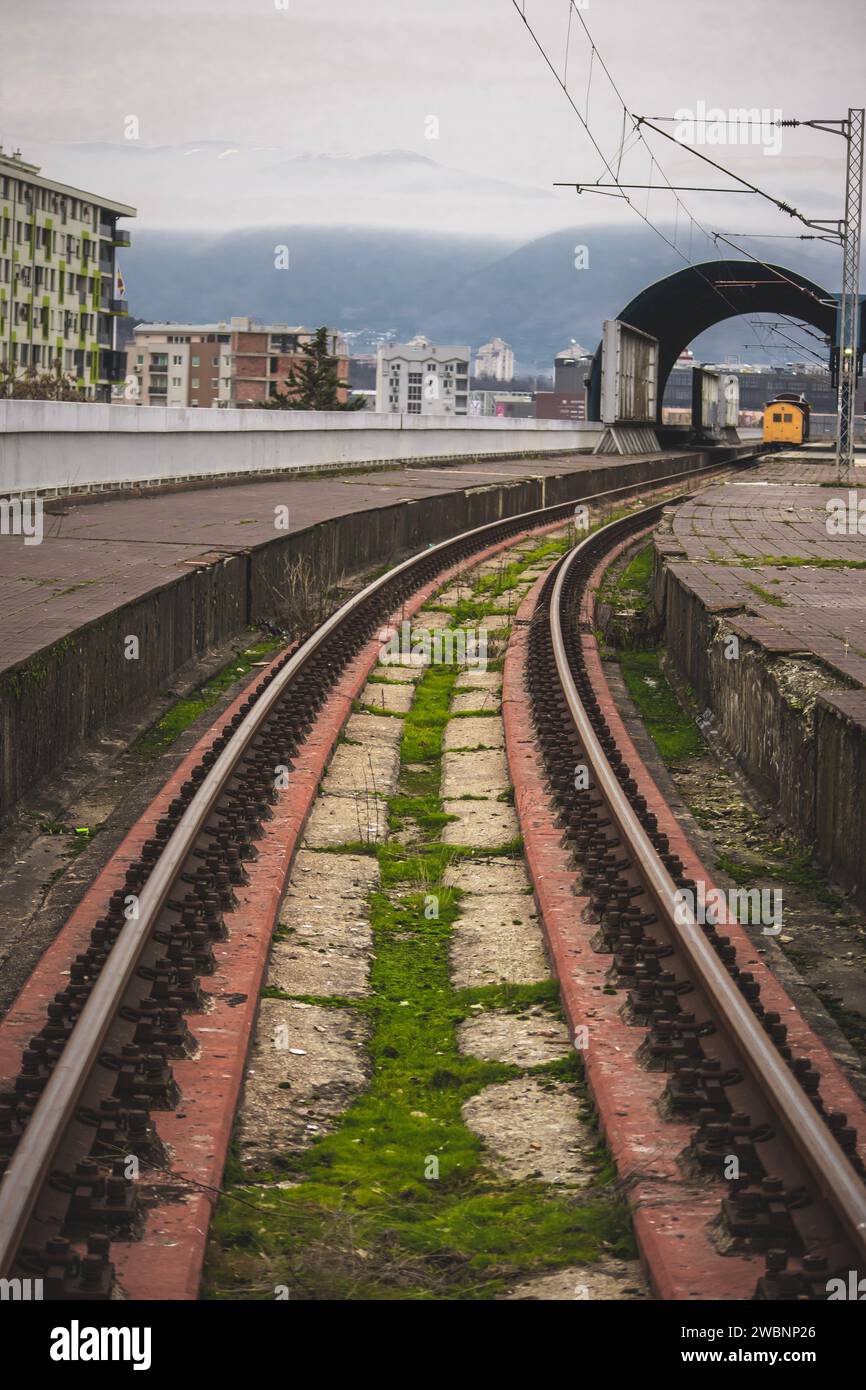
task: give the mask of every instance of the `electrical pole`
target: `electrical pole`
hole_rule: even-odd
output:
[[[838,348],[839,352],[837,454],[840,481],[854,483],[854,416],[859,340],[859,287],[863,176],[864,109],[849,109],[844,131],[847,143],[846,188],[843,227],[843,261],[838,323]]]

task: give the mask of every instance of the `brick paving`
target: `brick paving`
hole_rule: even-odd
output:
[[[288,506],[290,534],[340,514],[357,513],[437,494],[586,470],[606,464],[635,461],[569,454],[532,459],[493,460],[348,473],[308,479],[295,477],[81,503],[52,502],[44,517],[44,539],[40,545],[26,545],[22,537],[0,535],[0,671],[12,667],[85,624],[172,582],[188,566],[208,566],[229,555],[250,550],[275,538],[275,507]],[[666,455],[635,456],[660,459]]]
[[[866,684],[866,567],[866,535],[828,534],[828,499],[848,499],[849,486],[835,484],[835,466],[829,461],[810,461],[807,454],[766,460],[741,479],[707,488],[675,512],[670,531],[659,538],[658,547],[667,556],[669,570],[714,613],[736,616],[731,628],[773,652],[811,656],[863,688]],[[866,713],[866,699],[854,692],[853,706]],[[856,496],[866,500],[866,471]]]

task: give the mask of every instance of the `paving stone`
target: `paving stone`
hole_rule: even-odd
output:
[[[352,743],[342,743],[338,745],[321,785],[323,793],[332,796],[351,796],[363,799],[376,796],[387,799],[396,789],[399,773],[399,748],[380,743],[371,742],[364,746]]]
[[[399,682],[409,684],[416,684],[424,674],[425,667],[423,665],[413,666],[394,663],[375,667],[370,678],[392,682]]]
[[[360,701],[363,705],[377,709],[399,713],[405,713],[410,709],[414,699],[414,689],[411,683],[389,684],[378,682],[368,682],[361,694]]]
[[[503,1010],[489,1010],[466,1019],[458,1027],[458,1044],[461,1051],[477,1058],[528,1068],[551,1062],[568,1055],[571,1045],[567,1025],[545,1008],[537,1005],[518,1014]]]
[[[503,892],[490,897],[475,895],[465,897],[461,904],[461,916],[455,921],[450,951],[452,982],[457,989],[473,988],[498,983],[533,983],[548,979],[550,975],[542,934],[531,896]]]
[[[519,825],[514,807],[507,803],[493,800],[443,800],[442,805],[446,814],[458,818],[443,827],[441,837],[443,843],[481,849],[491,849],[506,845],[520,834]]]
[[[359,841],[366,844],[374,844],[387,838],[387,803],[372,794],[365,798],[346,795],[327,795],[319,794],[307,824],[303,844],[308,849],[332,847]]]
[[[479,711],[499,711],[501,695],[499,690],[478,690],[469,692],[457,692],[452,699],[450,709],[452,714],[461,714]]]
[[[597,1169],[593,1151],[597,1142],[593,1130],[579,1119],[579,1100],[573,1087],[548,1079],[520,1078],[486,1088],[463,1105],[463,1120],[485,1143],[491,1164],[501,1176],[515,1181],[532,1180],[572,1187],[583,1187],[591,1181]]]
[[[507,894],[519,895],[523,901],[532,904],[531,887],[523,863],[515,860],[492,857],[487,859],[455,860],[443,873],[443,882],[448,886],[457,887],[467,894],[490,896]],[[524,916],[518,910],[513,916]]]
[[[362,744],[376,742],[398,747],[402,738],[403,722],[393,717],[356,713],[351,716],[344,729],[345,739]]]
[[[494,749],[469,752],[446,752],[442,755],[440,793],[443,799],[456,800],[466,796],[472,796],[493,799],[507,790],[510,784],[505,749]]]
[[[237,1150],[241,1162],[248,1167],[268,1166],[275,1156],[296,1152],[309,1146],[317,1138],[335,1129],[339,1117],[366,1083],[365,1048],[369,1029],[363,1017],[348,1009],[329,1009],[297,1002],[264,998],[261,1002],[237,1126]]]
[[[477,747],[490,748],[505,748],[504,731],[501,717],[474,717],[465,718],[452,719],[446,727],[443,739],[443,750],[463,748],[473,749]]]
[[[503,682],[502,672],[482,670],[468,670],[460,672],[454,690],[458,692],[469,689],[475,689],[488,691],[501,690]]]
[[[612,1259],[585,1265],[578,1265],[532,1277],[522,1281],[501,1297],[503,1301],[584,1301],[635,1301],[652,1299],[640,1262]]]

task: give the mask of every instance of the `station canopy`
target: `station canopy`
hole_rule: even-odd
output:
[[[740,260],[708,262],[687,268],[658,281],[641,291],[616,317],[659,340],[657,414],[660,423],[662,403],[666,382],[682,351],[701,333],[728,318],[762,313],[785,315],[809,324],[834,341],[837,310],[834,295],[800,274],[779,266]],[[602,347],[600,343],[594,357],[589,382],[588,419],[600,420]]]

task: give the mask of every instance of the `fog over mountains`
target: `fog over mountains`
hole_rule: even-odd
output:
[[[521,368],[549,370],[553,356],[573,339],[594,349],[605,318],[615,317],[646,284],[682,268],[687,262],[625,207],[605,208],[609,201],[554,187],[540,166],[531,180],[465,170],[435,141],[423,141],[425,149],[382,149],[362,154],[301,152],[278,140],[272,144],[225,138],[148,145],[144,139],[65,144],[51,148],[28,143],[27,154],[57,177],[86,189],[107,189],[139,210],[130,225],[132,248],[119,254],[131,311],[137,318],[208,321],[248,314],[263,320],[313,326],[326,322],[349,332],[370,335],[392,332],[402,339],[424,331],[435,339],[477,346],[497,335],[511,343]],[[831,290],[838,286],[838,258],[826,244],[769,240],[745,242],[753,253],[801,271]],[[747,361],[777,361],[806,355],[785,344],[771,355],[745,320],[732,320],[706,333],[696,349],[707,360],[740,354]],[[717,259],[718,252],[703,235],[664,223],[673,207],[657,192],[652,216],[690,260]],[[742,227],[742,199],[714,199],[712,226]],[[575,269],[575,247],[586,247],[587,268]],[[274,268],[281,247],[287,247],[289,269]],[[758,208],[745,224],[757,231]]]
[[[132,315],[140,319],[214,321],[245,313],[265,321],[314,326],[326,322],[349,332],[394,333],[400,340],[422,332],[441,342],[468,343],[473,349],[496,334],[512,344],[519,363],[526,368],[549,368],[554,354],[574,339],[594,349],[605,318],[616,316],[642,287],[685,266],[681,257],[645,228],[599,227],[558,231],[524,242],[503,238],[436,236],[424,232],[300,225],[206,234],[133,228],[133,247],[120,255]],[[784,344],[770,358],[747,321],[734,318],[697,339],[696,351],[708,361],[739,354],[747,361],[784,361],[805,355]],[[835,254],[828,246],[779,254],[778,244],[753,242],[754,253],[801,270],[832,291],[839,280]],[[575,269],[575,247],[586,246],[587,268]],[[275,260],[287,258],[282,248],[287,248],[289,269],[276,269]],[[696,243],[693,259],[704,259]]]

